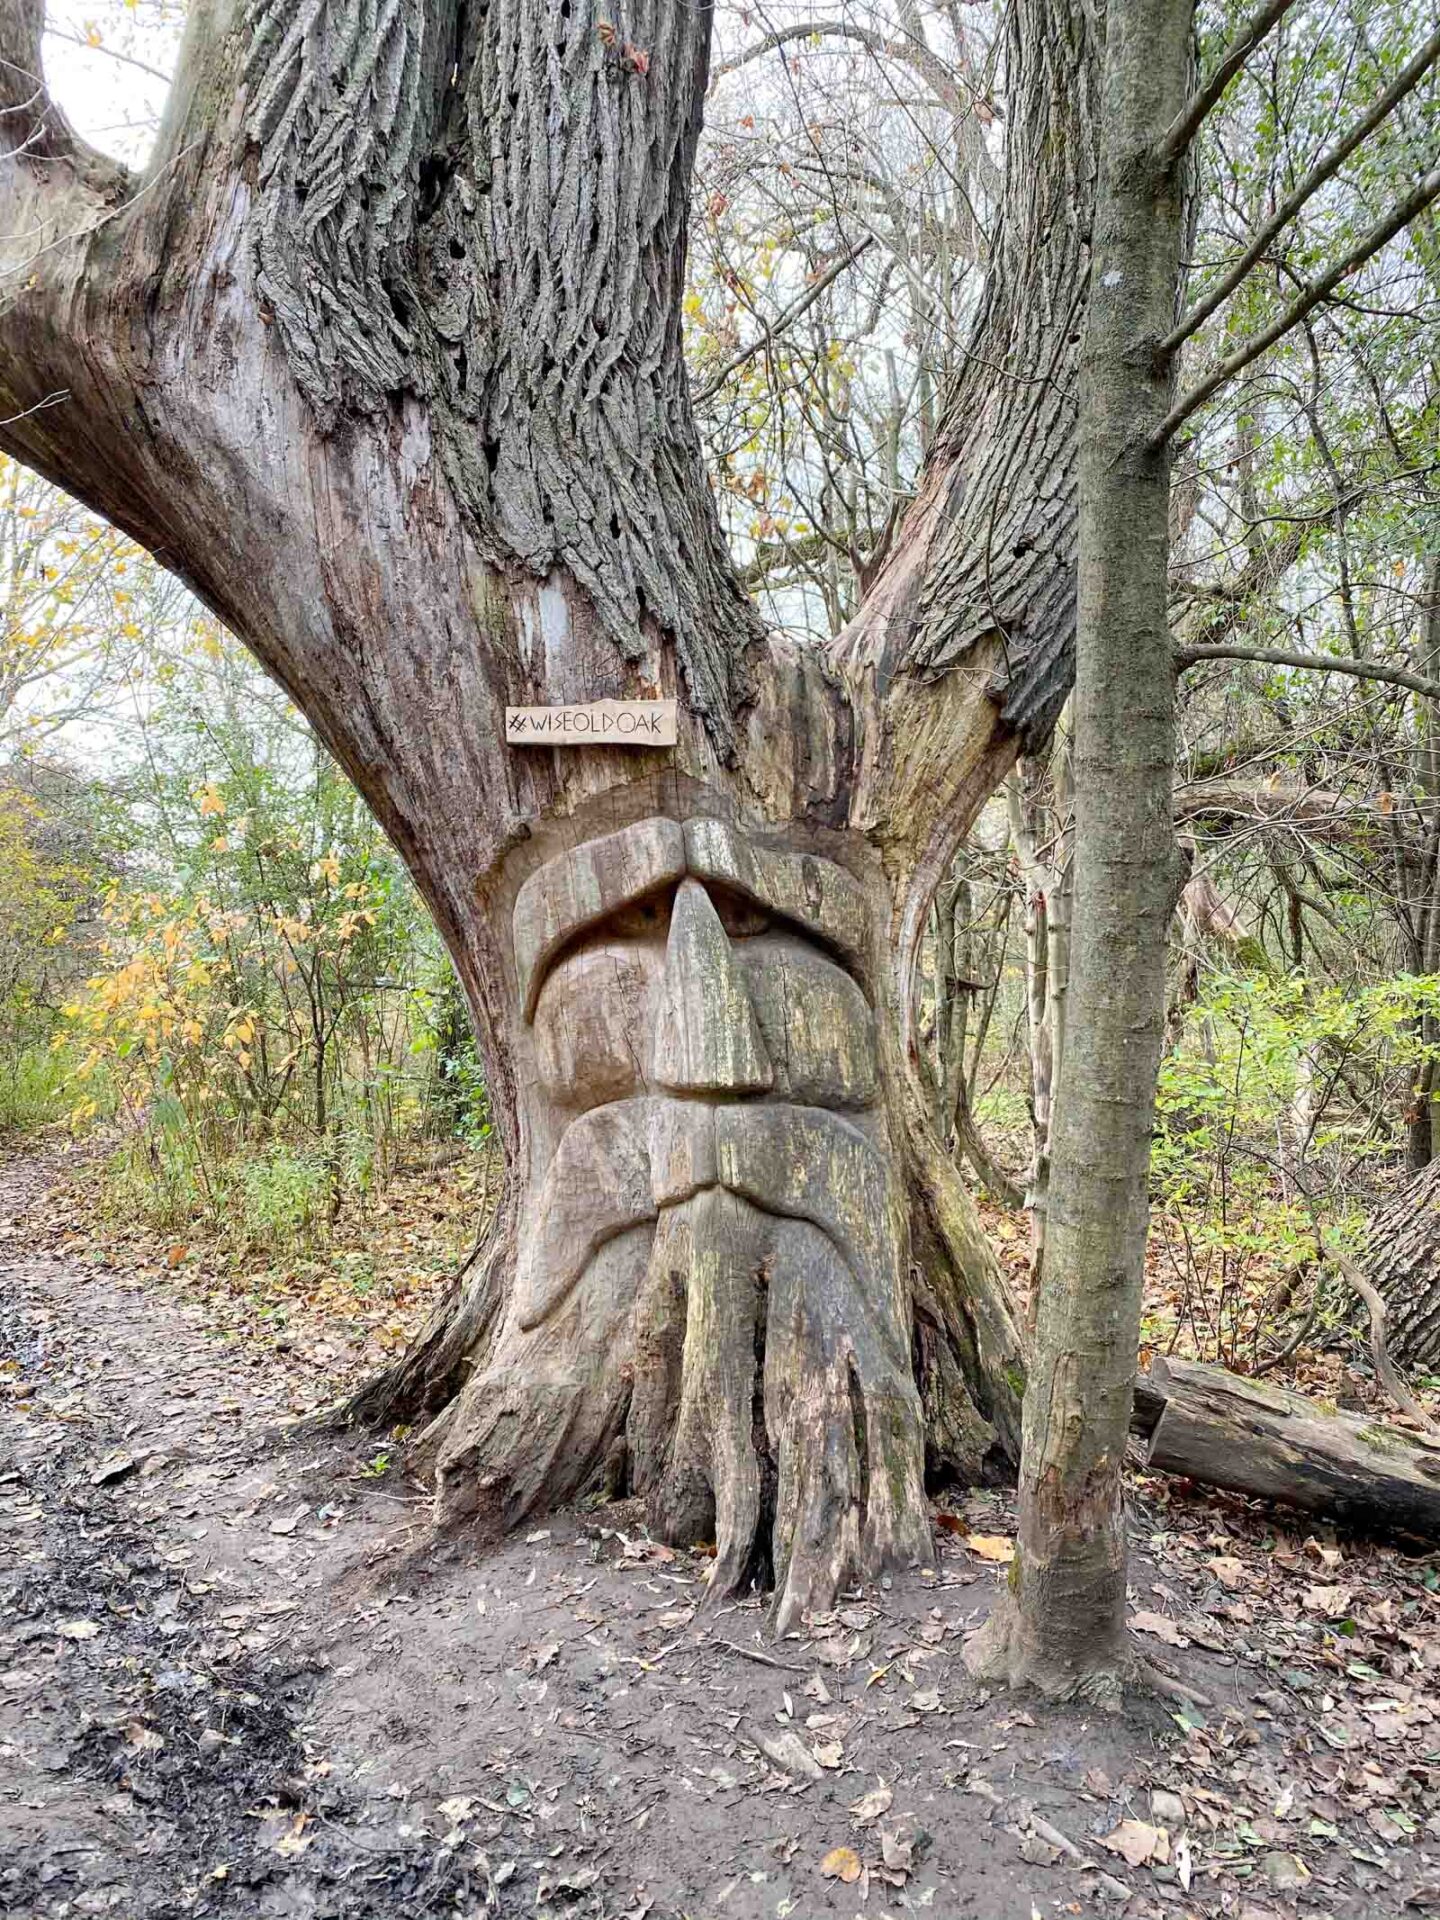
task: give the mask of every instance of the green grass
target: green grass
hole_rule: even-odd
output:
[[[57,1052],[47,1045],[34,1044],[13,1048],[0,1046],[0,1139],[18,1141],[68,1117],[73,1098],[68,1082],[72,1062],[66,1052]]]

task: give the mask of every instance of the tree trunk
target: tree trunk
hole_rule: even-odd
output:
[[[1300,1510],[1345,1522],[1373,1535],[1404,1534],[1430,1540],[1440,1537],[1440,1443],[1400,1429],[1329,1412],[1296,1392],[1238,1377],[1212,1365],[1170,1360],[1158,1362],[1137,1388],[1134,1426],[1147,1436],[1147,1466],[1255,1496],[1280,1500]]]
[[[1125,1625],[1126,1560],[1121,1478],[1136,1367],[1147,1219],[1150,1134],[1165,1008],[1164,947],[1179,885],[1171,822],[1173,672],[1166,604],[1170,460],[1147,441],[1168,410],[1171,370],[1154,348],[1175,319],[1184,206],[1182,183],[1157,149],[1184,102],[1191,50],[1191,0],[1112,0],[1108,9],[1101,171],[1093,277],[1080,379],[1080,532],[1078,673],[1074,699],[1075,909],[1067,1029],[1052,1139],[1044,1271],[1024,1419],[1018,1545],[1009,1595],[966,1651],[974,1671],[1058,1695],[1113,1699],[1129,1665]]]
[[[1359,1265],[1386,1304],[1385,1336],[1391,1359],[1401,1367],[1440,1372],[1440,1161],[1433,1161],[1376,1212],[1369,1226]]]
[[[504,1527],[601,1479],[643,1495],[667,1538],[717,1540],[715,1595],[773,1574],[785,1620],[888,1561],[928,1555],[922,1471],[972,1477],[1017,1448],[1023,1348],[1005,1285],[934,1128],[918,1081],[913,982],[932,889],[1020,746],[1044,738],[1070,682],[1074,619],[1073,374],[1093,186],[1096,50],[1083,14],[1054,0],[1019,0],[1006,27],[1011,168],[983,311],[913,512],[859,619],[827,655],[764,634],[723,553],[689,408],[679,329],[690,174],[707,81],[709,10],[646,0],[621,36],[593,0],[553,9],[534,0],[323,1],[299,12],[277,0],[196,0],[160,147],[142,180],[87,152],[39,85],[40,0],[0,0],[1,444],[116,522],[184,578],[280,680],[365,796],[411,869],[450,949],[475,1022],[508,1180],[488,1244],[411,1354],[363,1398],[370,1417],[429,1417],[419,1453],[434,1466],[438,1519]],[[505,705],[669,695],[680,701],[675,749],[508,747]]]

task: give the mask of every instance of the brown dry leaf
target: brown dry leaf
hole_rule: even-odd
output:
[[[788,1730],[773,1736],[756,1734],[756,1743],[773,1763],[791,1775],[810,1780],[817,1780],[823,1777],[823,1769],[795,1732]]]
[[[1222,1587],[1229,1591],[1237,1591],[1244,1582],[1245,1570],[1243,1562],[1236,1557],[1223,1555],[1212,1558],[1205,1563]]]
[[[846,1884],[852,1884],[858,1880],[863,1869],[861,1859],[854,1850],[847,1846],[837,1846],[825,1855],[820,1864],[821,1877],[838,1880]]]
[[[882,1781],[849,1807],[857,1825],[868,1825],[890,1810],[893,1799],[892,1789]]]
[[[880,1836],[883,1865],[892,1879],[892,1884],[903,1884],[904,1877],[913,1869],[914,1829],[905,1825],[895,1829],[886,1828],[881,1830]]]
[[[98,1623],[89,1619],[75,1619],[60,1623],[57,1630],[61,1637],[76,1641],[86,1640],[95,1637],[100,1631]]]
[[[139,1720],[133,1720],[127,1723],[125,1730],[126,1745],[134,1752],[158,1752],[164,1749],[165,1742],[162,1735]]]
[[[981,1558],[992,1563],[1007,1564],[1015,1558],[1015,1543],[1013,1539],[1000,1536],[987,1536],[970,1534],[965,1541],[966,1548]]]
[[[305,1829],[310,1822],[312,1816],[305,1812],[299,1812],[295,1816],[288,1830],[275,1844],[274,1850],[279,1854],[288,1858],[294,1857],[306,1849],[314,1836],[306,1833]]]
[[[1340,1619],[1350,1612],[1353,1598],[1352,1589],[1339,1585],[1311,1585],[1305,1589],[1304,1604],[1306,1611],[1318,1613],[1329,1619]]]
[[[1102,1838],[1101,1844],[1122,1857],[1130,1867],[1137,1867],[1149,1864],[1167,1864],[1169,1857],[1169,1836],[1164,1829],[1139,1820],[1128,1819],[1121,1822],[1111,1834]]]
[[[1179,1648],[1187,1647],[1190,1643],[1169,1617],[1155,1612],[1142,1610],[1131,1616],[1128,1624],[1132,1630],[1152,1635],[1167,1644]]]
[[[842,1743],[837,1740],[817,1745],[813,1750],[814,1758],[821,1767],[827,1770],[838,1770],[843,1764],[844,1752]]]

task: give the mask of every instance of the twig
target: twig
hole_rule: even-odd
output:
[[[772,322],[767,324],[758,338],[737,352],[693,398],[693,404],[699,406],[708,401],[737,369],[772,345],[827,289],[841,274],[858,260],[874,243],[874,235],[867,235],[842,255],[801,295]]]
[[[762,1651],[717,1638],[712,1644],[718,1648],[722,1648],[734,1654],[770,1668],[797,1673],[805,1673],[807,1668],[780,1659]]]
[[[1159,345],[1161,354],[1171,352],[1191,336],[1239,285],[1264,254],[1271,243],[1316,192],[1421,79],[1440,56],[1440,30],[1435,31],[1364,116],[1317,163],[1259,231],[1240,257],[1182,318]]]
[[[1180,398],[1145,443],[1152,451],[1164,445],[1182,423],[1229,380],[1263,354],[1319,305],[1349,274],[1366,262],[1440,196],[1440,168],[1434,168],[1391,211],[1364,233],[1346,255],[1315,280],[1306,284],[1274,321],[1242,344],[1189,392]]]
[[[1175,654],[1177,671],[1207,660],[1231,659],[1307,670],[1335,672],[1396,685],[1429,698],[1440,698],[1440,683],[1402,668],[1375,661],[1292,650],[1255,647],[1234,642],[1179,647]]]
[[[1142,1683],[1149,1685],[1157,1692],[1185,1704],[1204,1709],[1212,1709],[1215,1703],[1210,1696],[1165,1672],[1151,1660],[1142,1660],[1138,1672]]]

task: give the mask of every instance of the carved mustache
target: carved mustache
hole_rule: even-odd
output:
[[[884,1160],[860,1128],[829,1109],[790,1104],[709,1104],[657,1094],[612,1102],[578,1117],[565,1132],[534,1204],[534,1230],[527,1238],[517,1270],[516,1297],[520,1328],[532,1330],[564,1303],[601,1247],[631,1227],[658,1219],[662,1209],[681,1204],[705,1188],[720,1186],[773,1215],[809,1221],[826,1236],[876,1305],[899,1299],[900,1281],[893,1251],[897,1237],[887,1228],[893,1200]]]

